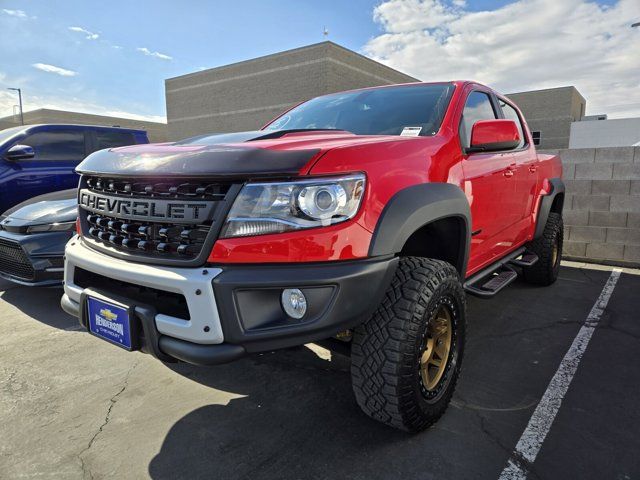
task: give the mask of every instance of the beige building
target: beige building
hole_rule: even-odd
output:
[[[539,148],[555,149],[562,148],[568,148],[571,131],[571,123],[580,121],[585,116],[586,100],[574,86],[561,87],[507,94],[507,96],[515,102],[522,111],[535,138],[539,138]]]
[[[107,126],[116,126],[127,128],[146,130],[151,142],[164,142],[167,138],[167,126],[165,123],[153,122],[116,117],[97,115],[66,111],[49,109],[39,109],[25,112],[24,113],[24,121],[26,125],[55,123],[56,124],[81,124]],[[20,120],[19,116],[12,116],[8,117],[0,118],[0,129],[18,126]]]
[[[324,94],[355,88],[417,81],[417,79],[381,64],[327,40],[321,43],[165,80],[169,140],[173,140],[211,132],[228,132],[258,129],[281,112],[302,101]]]

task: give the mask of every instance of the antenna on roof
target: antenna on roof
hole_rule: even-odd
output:
[[[323,35],[326,39],[327,38],[329,34],[329,30],[328,30],[325,25],[323,28]]]

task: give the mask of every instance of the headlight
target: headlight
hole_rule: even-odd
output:
[[[331,225],[353,218],[357,212],[364,194],[365,184],[365,174],[355,174],[347,176],[278,183],[250,183],[244,186],[231,208],[221,234],[221,238],[226,238],[274,233]]]
[[[55,223],[30,226],[27,229],[27,233],[57,232],[66,231],[74,231],[76,227],[76,222],[75,221],[71,222]]]

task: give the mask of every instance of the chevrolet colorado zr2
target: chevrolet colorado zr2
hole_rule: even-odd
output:
[[[547,286],[557,279],[563,240],[562,212],[564,193],[559,157],[537,154],[522,112],[507,98],[482,85],[466,81],[421,83],[370,88],[321,96],[294,107],[258,131],[197,137],[176,143],[125,147],[95,152],[80,164],[78,233],[66,246],[64,295],[60,303],[89,333],[128,350],[142,350],[165,362],[182,361],[202,365],[221,364],[255,353],[322,341],[349,348],[353,388],[358,405],[372,418],[407,431],[419,431],[434,423],[446,410],[460,372],[465,344],[465,293],[490,298],[521,274],[530,283]]]

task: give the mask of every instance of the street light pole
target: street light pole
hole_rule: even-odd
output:
[[[19,100],[20,117],[21,121],[21,125],[24,125],[23,106],[22,102],[21,89],[19,88],[8,88],[8,90],[16,91],[18,92]]]

